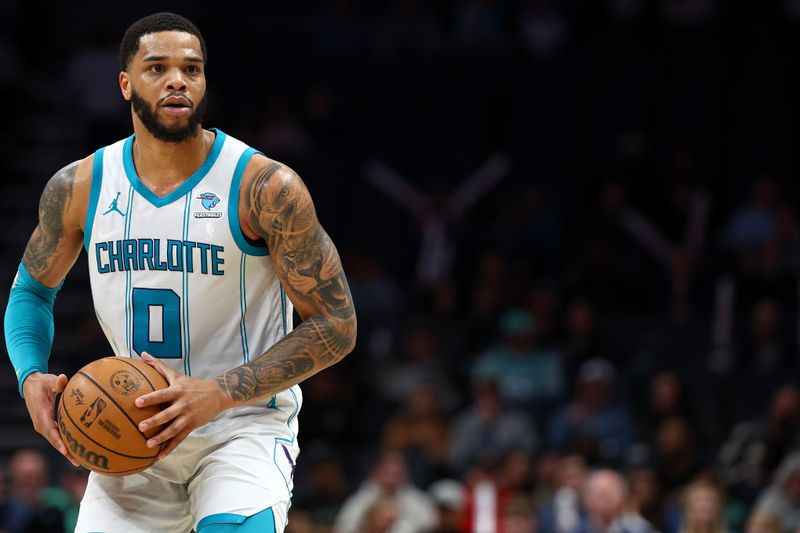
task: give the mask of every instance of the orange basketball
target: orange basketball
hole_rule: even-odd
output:
[[[96,472],[116,476],[124,476],[144,470],[154,463],[161,448],[148,448],[145,441],[160,431],[161,427],[155,427],[146,432],[138,430],[138,423],[160,411],[161,406],[135,407],[134,400],[147,393],[167,387],[168,383],[156,370],[140,360],[113,356],[96,360],[80,369],[69,381],[59,401],[56,419],[63,440],[73,457],[85,467]]]

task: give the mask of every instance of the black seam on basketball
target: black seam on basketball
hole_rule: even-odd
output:
[[[82,429],[74,420],[66,407],[63,409],[67,416],[67,417],[74,427],[84,436],[92,442],[97,445],[104,449],[113,453],[120,456],[133,459],[148,459],[159,456],[158,455],[150,456],[134,456],[125,454],[112,449],[107,447],[95,440],[89,435],[85,433]]]
[[[88,375],[82,371],[77,372],[90,381],[108,398],[131,423],[136,430],[146,441],[150,439],[138,428],[138,424],[132,420],[126,411],[106,392],[104,388],[99,385],[95,380]]]
[[[147,381],[151,388],[151,392],[157,390],[153,384],[143,372],[138,368],[134,365],[128,361],[124,360],[127,358],[121,357],[116,357],[122,362],[132,367],[137,372]]]
[[[103,472],[109,474],[120,474],[128,472],[140,471],[145,470],[150,467],[154,465],[158,460],[158,453],[157,455],[151,456],[153,460],[144,468],[140,467],[132,469],[127,470],[113,471]],[[159,454],[163,447],[164,443],[159,446]]]

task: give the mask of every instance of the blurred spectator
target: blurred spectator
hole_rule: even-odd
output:
[[[728,533],[728,528],[725,519],[725,498],[719,487],[708,481],[696,481],[685,488],[681,500],[682,516],[678,533]]]
[[[531,498],[533,492],[534,474],[534,464],[530,453],[523,451],[512,451],[505,455],[502,461],[496,477],[496,482],[499,486],[509,489],[514,493],[519,495],[523,495],[527,498]]]
[[[453,479],[442,479],[435,482],[429,487],[428,492],[436,504],[438,513],[437,523],[432,533],[456,533],[460,531],[463,510],[464,512],[465,488],[461,482]]]
[[[574,400],[558,409],[551,418],[547,433],[547,446],[562,452],[578,451],[592,462],[598,461],[619,462],[634,438],[634,429],[633,420],[627,408],[614,400],[614,389],[616,381],[616,372],[610,363],[603,359],[590,359],[580,367],[578,375],[577,395]]]
[[[680,489],[694,479],[705,465],[696,441],[696,436],[692,433],[686,418],[674,416],[663,420],[656,430],[654,456],[661,486],[668,497],[675,491]]]
[[[654,375],[650,383],[650,388],[645,411],[640,418],[643,422],[640,431],[640,438],[647,442],[655,442],[657,438],[657,433],[661,425],[665,420],[675,417],[679,417],[687,421],[691,434],[701,442],[697,444],[707,443],[710,439],[701,420],[701,411],[696,400],[690,397],[685,385],[677,373],[670,371],[661,371]]]
[[[82,468],[74,468],[70,466],[61,473],[59,486],[46,487],[41,492],[41,501],[45,507],[57,509],[63,518],[64,532],[74,531],[77,521],[80,504],[84,494],[88,480],[88,471]]]
[[[777,470],[769,487],[761,495],[754,506],[754,513],[771,513],[780,518],[780,528],[782,533],[794,533],[800,526],[800,452],[794,451],[784,459]]]
[[[552,497],[540,508],[537,519],[538,533],[578,533],[580,529],[583,512],[581,498],[581,493],[587,474],[587,466],[584,458],[576,454],[559,457],[556,464],[556,481]]]
[[[396,533],[408,533],[428,531],[435,526],[437,516],[434,502],[431,497],[408,482],[407,466],[403,455],[395,451],[384,451],[380,455],[368,478],[361,486],[344,504],[334,523],[333,533],[359,533],[364,527],[375,528],[369,531],[381,531],[380,527],[391,528],[384,530]]]
[[[764,244],[774,235],[777,228],[777,210],[779,203],[779,197],[775,182],[770,176],[762,175],[755,182],[752,187],[751,196],[748,203],[740,205],[735,209],[725,227],[722,238],[722,243],[741,254],[755,249]]]
[[[377,259],[358,247],[354,246],[348,249],[345,258],[349,285],[358,312],[361,317],[359,323],[359,334],[361,338],[365,339],[369,355],[376,359],[380,359],[388,351],[378,346],[387,343],[380,343],[376,336],[396,333],[389,328],[398,320],[401,309],[402,296],[396,282],[390,277]]]
[[[408,462],[412,480],[416,485],[426,487],[434,480],[447,474],[445,464],[449,447],[449,427],[441,410],[441,402],[435,386],[428,384],[422,384],[410,395],[404,407],[389,418],[384,426],[381,442],[384,449],[396,450],[405,454]]]
[[[770,297],[762,297],[754,304],[751,311],[749,327],[738,339],[736,350],[736,367],[729,385],[730,407],[732,420],[737,422],[761,412],[766,409],[773,390],[795,373],[798,367],[796,340],[787,323],[786,317],[777,299]]]
[[[506,282],[509,276],[508,267],[508,262],[503,255],[491,250],[484,250],[476,260],[476,272],[470,288],[470,318],[474,329],[480,328],[481,331],[471,333],[475,335],[482,332],[486,338],[494,340],[493,336],[486,335],[489,329],[488,322],[496,316],[504,302],[504,297],[507,291]],[[485,341],[482,337],[479,341]]]
[[[576,298],[568,304],[564,315],[564,324],[565,336],[561,347],[562,359],[566,368],[566,375],[570,382],[574,384],[578,369],[587,360],[603,356],[599,335],[600,331],[596,311],[593,303],[585,298]]]
[[[718,458],[720,476],[734,497],[738,498],[751,505],[768,484],[776,468],[787,454],[800,443],[798,441],[800,425],[800,389],[795,385],[786,385],[774,391],[767,416],[759,416],[736,425],[720,450]]]
[[[448,460],[455,473],[464,474],[473,466],[488,460],[497,460],[507,453],[514,451],[532,453],[537,443],[537,435],[532,420],[522,413],[506,410],[500,400],[496,383],[490,381],[475,385],[473,389],[473,404],[455,418],[452,427]]]
[[[498,468],[497,463],[485,463],[471,472],[470,477],[470,482],[467,488],[465,508],[462,525],[462,531],[488,532],[500,532],[504,531],[506,520],[509,519],[509,526],[523,528],[523,531],[529,531],[535,524],[533,513],[531,495],[521,490],[521,486],[509,483],[508,468],[508,457]],[[522,512],[527,514],[527,521],[518,515]],[[524,512],[520,510],[521,502],[525,507]]]
[[[583,500],[585,508],[585,513],[578,531],[582,533],[656,533],[651,525],[637,514],[625,508],[625,504],[627,497],[627,489],[624,478],[614,470],[603,469],[591,473],[587,478],[583,492]]]
[[[531,314],[535,322],[535,338],[538,348],[544,350],[553,350],[559,336],[561,326],[559,286],[551,281],[543,281],[536,284],[526,295],[524,309]],[[513,286],[526,287],[522,283]]]
[[[380,370],[374,383],[377,395],[394,406],[404,405],[412,394],[422,386],[427,385],[433,387],[436,392],[436,401],[443,410],[451,409],[455,404],[457,396],[452,382],[452,378],[439,354],[440,340],[425,319],[410,321],[402,338],[402,360],[389,362]]]
[[[9,464],[9,470],[11,482],[11,501],[15,510],[10,521],[9,527],[10,533],[57,533],[65,531],[64,526],[64,518],[59,510],[48,505],[43,498],[43,490],[48,486],[48,466],[44,455],[39,451],[32,449],[23,449],[13,455]]]
[[[391,495],[382,495],[368,509],[358,529],[358,533],[388,533],[400,530],[398,522],[400,521],[399,506],[395,496]]]
[[[11,494],[11,484],[7,474],[4,468],[0,467],[0,532],[7,533],[15,533],[24,530],[30,517],[30,510],[26,504],[13,498]]]
[[[767,512],[754,512],[749,517],[746,524],[745,533],[782,533],[781,526],[781,520],[777,515]]]
[[[452,283],[444,283],[431,288],[428,292],[428,302],[427,309],[430,326],[435,335],[440,339],[440,350],[444,363],[449,368],[457,371],[456,377],[463,382],[463,371],[458,369],[463,366],[463,354],[467,352],[466,345],[468,333],[465,329],[462,305],[458,287]]]
[[[530,498],[523,496],[515,496],[505,504],[502,513],[499,531],[506,533],[537,533],[537,526],[533,506]]]
[[[284,530],[284,533],[316,533],[317,530],[309,512],[295,505],[293,505],[288,512],[288,521]]]
[[[631,469],[627,475],[630,492],[626,507],[629,512],[639,515],[658,531],[663,530],[663,522],[665,507],[664,499],[657,473],[654,468],[647,466],[640,466]]]
[[[531,314],[520,309],[515,309],[505,313],[500,320],[499,327],[501,338],[500,342],[492,346],[476,360],[471,371],[472,379],[479,381],[496,380],[503,402],[507,405],[521,408],[532,409],[535,414],[541,413],[564,393],[564,378],[559,354],[553,351],[538,348],[535,344],[537,333],[537,323]]]

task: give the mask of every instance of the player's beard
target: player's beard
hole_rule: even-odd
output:
[[[189,117],[185,125],[181,126],[167,126],[160,121],[153,106],[133,90],[131,94],[131,102],[134,111],[148,131],[157,139],[166,142],[179,143],[196,136],[200,130],[199,126],[202,122],[206,110],[207,98],[205,93],[196,106],[193,112]]]

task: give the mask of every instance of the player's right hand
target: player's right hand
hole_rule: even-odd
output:
[[[57,394],[63,392],[68,381],[67,376],[63,374],[57,376],[53,374],[44,374],[36,372],[29,375],[25,380],[23,386],[24,399],[35,430],[49,441],[51,445],[69,460],[74,466],[80,466],[78,462],[70,455],[60,435],[54,416],[55,399]]]

